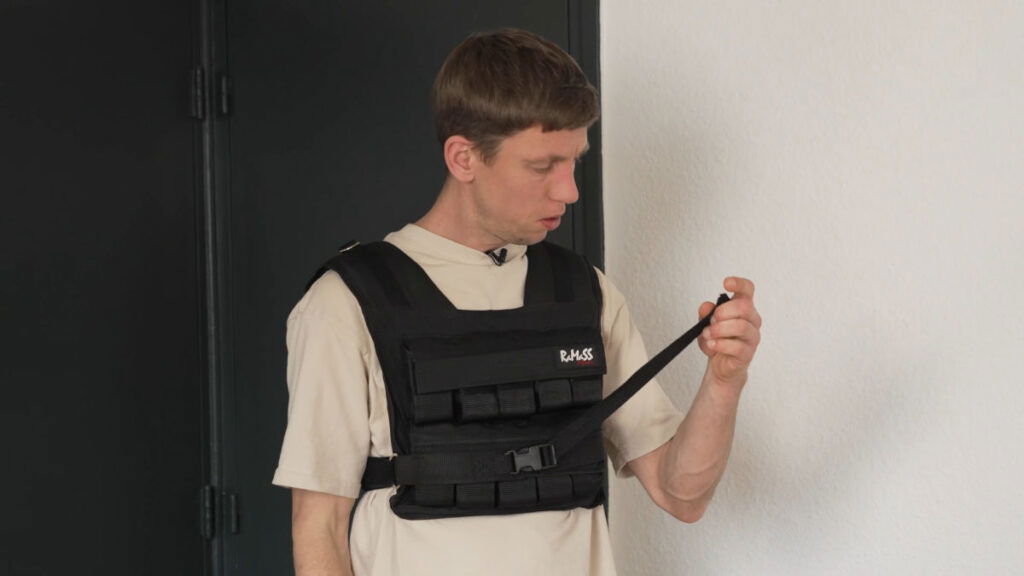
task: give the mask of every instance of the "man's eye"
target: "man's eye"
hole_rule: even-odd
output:
[[[553,169],[553,165],[547,165],[545,166],[535,167],[534,169],[537,173],[541,174],[545,174],[549,173]]]

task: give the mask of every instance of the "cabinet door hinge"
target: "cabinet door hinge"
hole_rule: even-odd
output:
[[[206,76],[205,71],[202,67],[193,69],[192,74],[192,90],[191,117],[203,121],[206,117],[206,105],[207,97]]]
[[[201,494],[200,498],[201,502],[200,511],[200,529],[202,537],[207,540],[211,540],[214,538],[215,520],[215,504],[216,494],[213,486],[208,485],[201,487]]]
[[[236,534],[240,533],[240,514],[238,498],[237,494],[233,493],[225,493],[225,500],[226,509],[224,511],[228,528],[230,534]]]
[[[219,114],[222,116],[226,116],[230,113],[232,93],[231,95],[232,86],[230,77],[226,75],[222,75],[219,80],[218,92],[219,90],[218,98]]]

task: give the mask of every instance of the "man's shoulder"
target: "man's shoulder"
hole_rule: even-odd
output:
[[[371,261],[374,248],[386,241],[363,242],[353,239],[340,246],[337,252],[322,262],[306,285],[305,293],[293,309],[291,315],[308,314],[330,317],[353,308],[358,309],[358,301],[344,278],[347,269],[348,273],[359,272],[365,269],[368,257]]]
[[[329,269],[320,274],[309,286],[306,291],[293,308],[289,316],[289,323],[301,317],[312,317],[342,322],[346,322],[361,316],[361,311],[355,297],[349,288],[336,271]]]

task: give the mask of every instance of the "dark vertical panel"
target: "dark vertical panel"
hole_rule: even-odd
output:
[[[223,292],[230,269],[230,261],[227,257],[227,227],[219,223],[228,220],[229,210],[223,199],[229,197],[227,132],[217,120],[228,112],[228,78],[226,74],[226,29],[224,0],[198,0],[197,60],[202,66],[202,73],[206,87],[203,104],[207,113],[196,136],[202,151],[199,182],[202,209],[203,285],[204,333],[207,417],[207,462],[208,494],[213,497],[212,509],[204,509],[206,528],[211,529],[208,550],[208,565],[212,574],[224,574],[224,526],[235,532],[238,518],[230,514],[235,508],[236,498],[223,487],[223,454],[225,450],[222,428],[225,397],[223,385],[226,375],[230,375],[231,358],[229,320],[225,313]]]
[[[229,136],[230,187],[217,196],[220,204],[230,209],[217,220],[227,240],[218,253],[230,264],[220,303],[226,356],[230,363],[224,379],[225,490],[237,490],[241,507],[241,533],[225,538],[225,559],[228,574],[278,574],[290,571],[289,493],[270,485],[286,423],[284,321],[309,274],[341,243],[351,238],[375,240],[427,211],[443,182],[444,168],[433,132],[429,103],[430,85],[446,54],[470,32],[507,26],[530,28],[570,49],[569,5],[548,0],[508,3],[402,1],[345,3],[312,0],[285,3],[253,0],[227,3],[227,58],[233,90],[231,115],[220,121],[219,134]],[[593,238],[572,232],[579,225],[570,219],[551,238],[567,246]],[[584,192],[584,203],[594,201]]]
[[[592,264],[604,270],[602,160],[601,126],[600,120],[587,132],[591,150],[577,168],[577,179],[582,201],[573,206],[573,246],[576,251],[584,254]],[[595,0],[568,0],[568,18],[569,32],[568,51],[577,61],[592,84],[600,88],[599,2]]]
[[[198,493],[202,480],[200,328],[198,295],[193,123],[188,117],[189,71],[192,57],[191,4],[167,0],[156,2],[5,2],[0,5],[0,178],[4,205],[0,218],[2,394],[3,489],[0,495],[0,572],[7,574],[203,574],[203,544],[198,531]]]

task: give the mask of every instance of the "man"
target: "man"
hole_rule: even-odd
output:
[[[530,461],[507,456],[514,470],[440,470],[441,481],[396,480],[400,462],[412,459],[409,437],[435,428],[453,437],[466,428],[485,436],[493,430],[530,429],[546,402],[542,384],[573,385],[569,403],[578,400],[576,384],[585,385],[598,368],[598,395],[607,396],[647,360],[646,352],[620,292],[593,268],[551,289],[534,275],[542,256],[579,271],[576,258],[540,243],[578,196],[573,166],[587,150],[587,129],[599,116],[596,92],[570,57],[555,45],[529,32],[505,30],[472,36],[453,51],[439,73],[434,90],[436,122],[448,176],[433,208],[419,221],[387,236],[374,250],[398,262],[390,273],[362,247],[316,280],[288,318],[289,423],[274,484],[292,488],[294,556],[297,574],[417,575],[452,574],[615,575],[600,488],[591,465],[572,467],[572,452]],[[735,298],[714,310],[714,320],[698,340],[709,361],[704,380],[686,416],[674,408],[657,383],[652,381],[604,422],[598,471],[603,474],[605,449],[619,477],[636,476],[657,505],[685,523],[701,518],[727,463],[740,394],[759,341],[760,318],[753,304],[753,284],[733,276],[723,282]],[[449,318],[504,319],[532,310],[533,291],[548,290],[551,310],[592,305],[598,350],[561,348],[563,365],[568,357],[571,378],[527,382],[528,417],[508,419],[504,407],[475,424],[469,414],[484,405],[471,399],[475,390],[495,390],[495,386],[431,384],[446,401],[441,416],[419,417],[425,379],[411,357],[421,353],[415,338],[403,350],[387,336],[394,308],[379,291],[413,299],[417,290],[453,306]],[[507,338],[503,329],[469,337],[448,326],[447,341],[424,338],[423,350],[440,347],[480,348],[482,340]],[[557,370],[565,367],[511,366],[517,357],[489,349],[482,358],[505,364],[495,374],[518,370]],[[580,403],[552,408],[554,427],[587,407]],[[545,502],[544,485],[569,484],[569,491]],[[386,470],[392,480],[374,485],[369,468]],[[497,385],[498,401],[503,392],[522,390],[522,383]],[[531,487],[525,502],[510,490],[525,484]],[[459,475],[478,473],[495,482],[472,482]],[[404,264],[409,280],[388,281]],[[547,333],[526,325],[528,341]],[[701,318],[711,312],[713,304],[705,301],[698,310]],[[477,362],[473,369],[490,378],[486,362]],[[358,275],[360,258],[376,269]],[[352,509],[361,487],[368,488],[351,518]],[[551,329],[577,334],[554,320]],[[574,295],[566,298],[551,296],[560,290]]]

